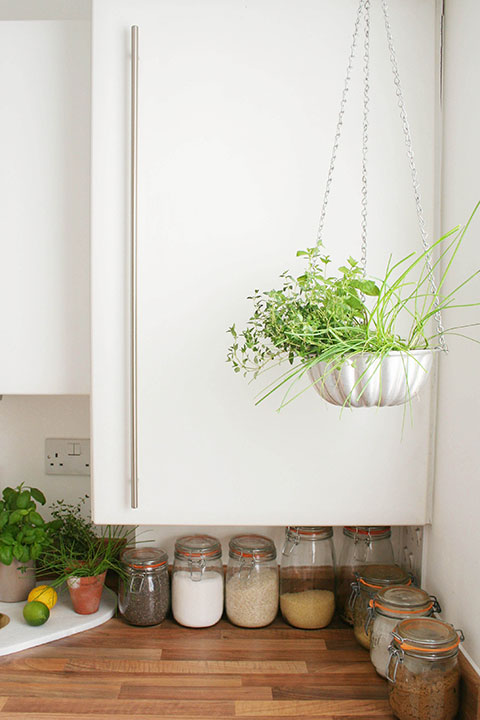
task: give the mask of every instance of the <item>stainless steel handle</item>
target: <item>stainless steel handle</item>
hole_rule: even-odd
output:
[[[130,200],[131,272],[131,413],[131,508],[138,508],[138,441],[137,388],[137,194],[138,180],[137,176],[138,144],[138,26],[131,26],[131,175]]]

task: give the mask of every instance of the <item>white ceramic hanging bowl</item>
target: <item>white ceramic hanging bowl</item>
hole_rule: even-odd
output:
[[[350,356],[339,368],[332,362],[320,362],[308,370],[311,380],[318,394],[329,403],[339,406],[352,407],[380,407],[401,405],[411,400],[423,386],[432,367],[436,350],[413,350],[408,353],[401,351],[391,352],[382,359],[372,353],[363,353]]]

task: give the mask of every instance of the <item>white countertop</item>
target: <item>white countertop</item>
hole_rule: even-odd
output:
[[[29,626],[23,616],[23,608],[26,602],[10,603],[0,602],[0,612],[9,616],[10,621],[4,628],[0,629],[0,656],[6,655],[46,643],[93,628],[109,620],[115,613],[117,597],[109,588],[104,588],[101,602],[98,612],[88,615],[82,615],[75,613],[72,607],[68,592],[65,588],[59,595],[58,602],[50,612],[50,616],[46,623],[40,626]]]

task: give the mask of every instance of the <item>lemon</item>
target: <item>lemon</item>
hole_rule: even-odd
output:
[[[50,610],[54,607],[57,602],[57,594],[55,590],[51,587],[46,585],[41,585],[36,587],[29,593],[28,598],[28,602],[35,601],[39,601],[43,603]]]
[[[44,603],[37,601],[31,601],[26,604],[23,609],[23,615],[28,625],[37,626],[44,624],[48,619],[50,615],[49,608]]]

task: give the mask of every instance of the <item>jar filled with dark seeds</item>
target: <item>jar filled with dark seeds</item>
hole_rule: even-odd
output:
[[[132,625],[141,626],[149,626],[161,623],[165,618],[169,608],[170,600],[170,595],[168,569],[168,557],[166,552],[160,548],[152,547],[129,548],[124,551],[121,558],[123,563],[125,577],[120,580],[119,587],[119,611],[123,618]]]

